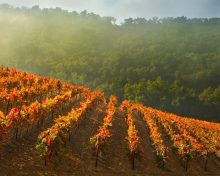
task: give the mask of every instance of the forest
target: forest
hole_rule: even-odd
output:
[[[119,99],[119,104],[125,99],[131,100],[132,103],[137,102],[156,109],[176,114],[180,116],[216,122],[220,122],[220,18],[214,17],[209,19],[205,18],[169,17],[160,19],[155,16],[149,19],[141,18],[130,18],[126,19],[119,25],[116,24],[117,19],[110,16],[101,17],[100,15],[85,10],[81,12],[72,11],[72,12],[58,8],[41,8],[37,5],[30,8],[28,7],[15,8],[7,4],[0,4],[0,66],[19,69],[19,70],[51,77],[53,79],[59,79],[64,82],[81,85],[104,93],[106,100],[111,95],[116,95]]]

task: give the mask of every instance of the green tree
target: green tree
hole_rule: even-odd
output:
[[[105,83],[97,87],[96,89],[99,90],[99,91],[104,93],[106,99],[107,99],[111,96],[109,95],[115,95],[119,97],[119,98],[118,102],[122,102],[124,97],[123,98],[124,92],[124,87],[127,83],[127,81],[125,77],[120,76],[118,77],[114,77],[110,80],[109,80]]]
[[[213,101],[213,94],[212,96],[213,92],[213,90],[210,85],[207,89],[203,89],[205,90],[199,95],[199,99],[205,103],[203,104],[211,105]]]

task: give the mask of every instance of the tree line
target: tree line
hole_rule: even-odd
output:
[[[112,93],[119,97],[119,103],[124,99],[128,99],[134,102],[139,102],[151,107],[178,114],[178,115],[219,122],[220,118],[220,31],[220,18],[188,18],[183,16],[175,18],[169,17],[160,19],[155,17],[149,19],[141,18],[129,18],[119,25],[115,24],[117,19],[113,17],[102,17],[99,15],[85,10],[81,12],[72,11],[72,12],[58,8],[39,8],[39,6],[15,8],[7,4],[0,4],[0,32],[1,36],[0,45],[0,58],[1,64],[10,68],[15,67],[20,70],[60,79],[61,81],[80,85],[104,92],[107,99]]]

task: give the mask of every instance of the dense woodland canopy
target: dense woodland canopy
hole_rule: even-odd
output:
[[[39,6],[15,8],[7,4],[0,4],[0,62],[2,66],[11,68],[15,67],[20,70],[60,79],[64,82],[81,85],[95,89],[105,93],[106,98],[113,94],[119,97],[119,102],[126,99],[141,103],[147,106],[184,116],[211,121],[220,122],[220,18],[197,18],[189,19],[183,16],[175,18],[169,17],[161,19],[154,17],[150,19],[138,18],[134,19],[128,18],[120,25],[115,25],[116,19],[113,17],[101,17],[95,13],[90,13],[85,10],[79,13],[75,11],[69,12],[60,8],[49,8],[40,9]]]

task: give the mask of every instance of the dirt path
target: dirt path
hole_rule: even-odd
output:
[[[43,129],[40,127],[34,127],[32,131],[29,131],[26,135],[26,132],[21,135],[17,140],[13,139],[13,138],[7,141],[2,142],[0,148],[0,175],[34,175],[39,175],[40,171],[43,169],[43,174],[45,170],[45,169],[42,158],[39,156],[39,152],[36,148],[36,144],[38,136],[41,132],[48,128],[52,126],[53,122],[51,118],[49,117],[45,124],[45,128]],[[85,101],[85,97],[77,100],[75,99],[68,105],[63,108],[63,111],[60,111],[59,115],[63,115],[67,112],[71,111],[72,107],[76,108],[80,106],[80,102]],[[26,131],[25,129],[22,131]]]
[[[206,172],[197,162],[191,163],[189,170],[186,172],[180,164],[178,156],[170,152],[170,162],[165,164],[165,168],[163,171],[156,163],[156,155],[152,146],[147,128],[145,123],[139,114],[135,110],[133,113],[134,122],[135,126],[138,131],[137,135],[142,138],[141,144],[143,152],[143,157],[142,161],[135,160],[135,169],[132,171],[131,163],[126,155],[127,151],[126,149],[127,143],[124,138],[127,136],[127,128],[128,126],[125,120],[125,116],[122,111],[118,108],[115,114],[112,129],[112,140],[110,143],[110,150],[108,154],[99,156],[98,163],[98,167],[95,167],[95,158],[91,149],[92,148],[86,146],[90,138],[97,133],[97,129],[101,126],[104,118],[107,115],[106,110],[107,106],[102,103],[98,103],[94,108],[93,112],[86,115],[79,127],[75,128],[71,137],[71,141],[66,144],[71,151],[69,155],[63,155],[59,157],[55,156],[52,156],[49,167],[44,165],[44,160],[39,156],[39,152],[36,147],[37,138],[41,131],[44,131],[40,128],[36,128],[32,131],[19,137],[18,140],[12,139],[7,142],[1,144],[0,149],[1,156],[0,157],[0,176],[23,175],[49,175],[56,176],[60,175],[71,176],[75,175],[79,176],[83,175],[101,175],[99,176],[118,175],[128,176],[133,175],[168,175],[183,176],[187,175],[191,176],[198,175],[202,176],[205,175],[212,175],[216,176],[220,174],[220,170],[211,159],[208,160],[208,169]],[[85,101],[86,98],[72,101],[60,114],[63,115],[71,110],[72,107],[77,108],[79,107],[81,101]],[[164,144],[166,146],[170,146],[168,139],[163,134]],[[52,127],[52,122],[49,118],[44,128]]]
[[[195,161],[191,161],[187,172],[184,169],[181,165],[180,158],[177,154],[174,154],[171,150],[169,154],[170,159],[169,162],[165,163],[165,167],[163,172],[160,171],[156,169],[157,167],[156,168],[151,164],[150,168],[152,168],[148,171],[154,171],[149,173],[151,175],[156,174],[157,170],[159,175],[185,175],[215,175],[216,173],[220,173],[220,169],[209,157],[208,160],[208,167],[207,171],[205,171],[203,166]],[[136,119],[135,124],[138,131],[138,135],[142,137],[142,144],[143,153],[145,149],[148,144],[149,146],[149,139],[150,139],[149,135],[146,135],[148,132],[144,130],[144,128],[148,129],[147,128],[144,121],[140,115],[135,111],[134,110],[133,115],[134,119]],[[171,144],[169,140],[166,136],[166,134],[164,134],[160,131],[162,135],[163,136],[161,136],[164,142],[165,147],[171,147]],[[149,160],[145,162],[155,162],[155,160],[153,159],[154,160],[149,159]],[[152,158],[154,158],[155,154],[154,153]],[[148,141],[147,142],[147,144],[143,142]],[[154,147],[150,149],[154,150]],[[148,150],[148,152],[148,156],[150,154]],[[145,136],[145,141],[143,136]]]
[[[147,129],[146,124],[140,115],[135,111],[133,111],[132,116],[133,114],[135,128],[138,130],[137,135],[142,138],[142,140],[140,144],[143,151],[143,159],[141,162],[137,163],[135,169],[139,170],[140,174],[155,175],[168,175],[172,174],[172,172],[166,165],[164,171],[161,170],[163,169],[159,167],[156,162],[156,155],[154,147],[150,144],[152,143],[150,139],[149,133]]]

